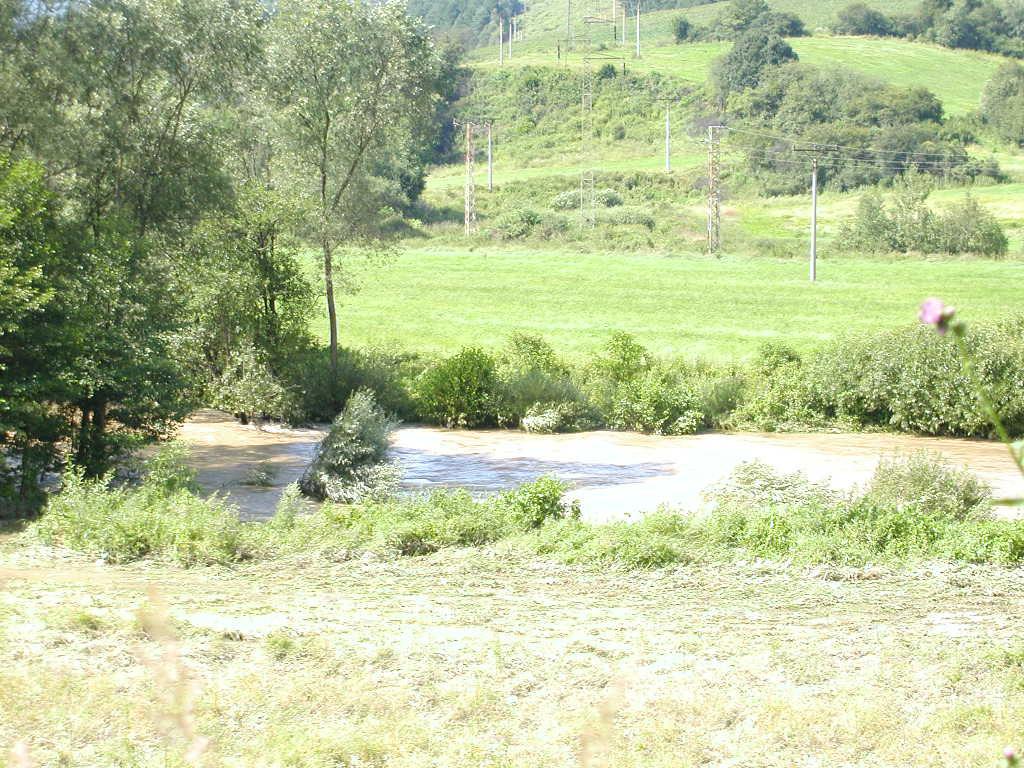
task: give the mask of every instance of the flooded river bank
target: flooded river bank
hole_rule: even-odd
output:
[[[455,486],[482,493],[504,490],[549,473],[572,483],[572,496],[580,501],[585,518],[594,521],[625,519],[646,513],[664,504],[687,511],[699,507],[706,489],[726,478],[742,462],[760,460],[783,472],[799,472],[843,490],[866,482],[881,458],[927,450],[942,454],[955,464],[966,467],[990,484],[997,496],[1022,495],[1024,484],[1001,443],[881,434],[788,434],[716,433],[682,437],[662,437],[604,431],[561,435],[538,435],[508,431],[459,431],[415,426],[399,428],[393,435],[391,454],[403,470],[402,488],[413,491]],[[226,493],[248,519],[262,519],[272,515],[283,488],[300,477],[324,432],[320,429],[259,428],[240,425],[224,414],[203,410],[183,425],[180,437],[192,445],[192,458],[204,491]],[[251,484],[258,477],[265,485]]]

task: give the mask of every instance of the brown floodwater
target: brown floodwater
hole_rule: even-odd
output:
[[[993,442],[859,433],[768,434],[750,433],[714,433],[683,437],[662,437],[603,431],[561,435],[538,435],[502,430],[462,431],[413,426],[400,428],[393,435],[391,454],[403,470],[402,487],[408,491],[461,487],[476,493],[494,493],[550,473],[572,484],[571,496],[580,502],[585,518],[596,522],[636,517],[663,505],[688,511],[701,507],[705,490],[726,478],[742,462],[760,460],[783,472],[803,472],[812,480],[826,482],[838,489],[849,489],[868,480],[880,459],[925,450],[938,453],[957,465],[965,466],[991,485],[997,497],[1024,496],[1024,483],[1003,446]],[[300,478],[325,430],[243,427],[224,414],[203,410],[182,426],[181,437],[192,445],[192,458],[204,491],[225,493],[249,520],[271,516],[284,486]],[[256,470],[266,470],[269,486],[247,485]]]

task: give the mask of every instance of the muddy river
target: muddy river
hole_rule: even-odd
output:
[[[481,493],[496,492],[551,473],[573,484],[572,496],[580,501],[585,518],[594,521],[627,519],[666,505],[687,511],[700,507],[706,489],[726,478],[741,462],[760,460],[783,472],[798,471],[841,490],[866,482],[881,458],[927,450],[939,453],[985,479],[999,497],[1024,495],[1024,484],[1002,445],[991,442],[875,434],[787,434],[717,433],[683,437],[660,437],[602,431],[565,435],[536,435],[507,431],[457,431],[415,426],[396,430],[390,453],[403,469],[403,489],[414,491],[457,486]],[[180,436],[191,444],[193,460],[205,491],[226,493],[248,520],[271,516],[284,486],[300,478],[324,430],[243,426],[218,411],[202,411],[184,425]]]

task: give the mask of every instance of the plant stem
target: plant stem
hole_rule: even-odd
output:
[[[1015,448],[1013,441],[1005,427],[991,398],[975,367],[973,359],[965,341],[963,328],[953,328],[952,333],[957,345],[960,354],[963,367],[971,381],[985,414],[992,424],[998,437],[1007,447],[1013,460],[1020,472],[1024,475],[1024,451]]]

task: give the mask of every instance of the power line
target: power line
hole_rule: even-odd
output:
[[[829,142],[817,142],[754,130],[724,126],[723,129],[729,132],[766,138],[790,144],[806,144],[812,147],[833,150],[849,150],[855,152],[919,157],[933,157],[948,158],[951,152],[911,152],[899,150],[885,150],[836,144]]]

